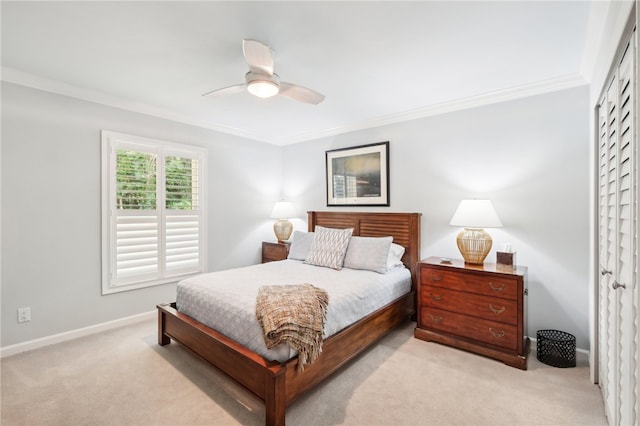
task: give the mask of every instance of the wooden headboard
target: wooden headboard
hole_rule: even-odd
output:
[[[405,250],[402,260],[406,267],[410,269],[414,288],[417,282],[416,278],[417,264],[420,259],[420,221],[421,213],[390,213],[356,212],[308,211],[308,231],[312,233],[316,225],[331,228],[354,228],[353,235],[371,237],[377,237],[392,236],[394,243],[404,246]]]

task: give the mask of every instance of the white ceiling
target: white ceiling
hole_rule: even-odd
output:
[[[332,2],[238,2],[147,2],[2,2],[2,79],[12,82],[142,112],[279,145],[287,144],[432,114],[438,112],[491,101],[585,84],[581,69],[590,22],[590,2],[574,1],[514,1]],[[316,106],[299,103],[280,96],[264,100],[244,92],[224,97],[201,97],[207,91],[243,82],[247,67],[242,54],[242,39],[254,38],[270,45],[275,52],[275,68],[282,80],[312,88],[327,96],[324,102]]]

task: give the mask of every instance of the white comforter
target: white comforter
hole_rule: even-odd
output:
[[[402,267],[393,269],[385,274],[344,268],[339,271],[327,268],[308,265],[296,260],[284,260],[235,269],[204,274],[183,280],[177,286],[177,309],[204,324],[222,333],[268,359],[285,361],[296,354],[288,345],[280,345],[270,350],[266,348],[262,332],[255,313],[257,291],[260,286],[309,283],[326,290],[330,294],[324,336],[328,337],[410,291],[411,279],[409,270]]]

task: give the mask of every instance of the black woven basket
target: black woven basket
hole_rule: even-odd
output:
[[[567,368],[576,366],[576,343],[575,336],[568,333],[556,330],[539,330],[537,333],[537,359],[546,364],[554,367]]]

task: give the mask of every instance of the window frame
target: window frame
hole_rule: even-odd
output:
[[[111,294],[148,287],[173,283],[187,277],[206,272],[207,246],[207,186],[207,150],[196,146],[102,130],[101,135],[101,150],[102,154],[101,169],[102,203],[101,207],[102,221],[102,277],[101,281],[102,295]],[[116,234],[116,220],[118,216],[116,206],[116,168],[117,162],[116,153],[119,148],[157,155],[156,166],[156,210],[129,210],[119,217],[140,215],[155,216],[158,223],[158,249],[158,271],[154,273],[120,279],[114,275],[117,271],[116,258],[117,239]],[[181,215],[198,216],[198,264],[181,272],[167,271],[167,248],[165,243],[167,216],[175,217]],[[165,159],[174,156],[189,158],[198,161],[197,191],[198,203],[196,208],[188,210],[168,210],[165,203],[166,190]]]

